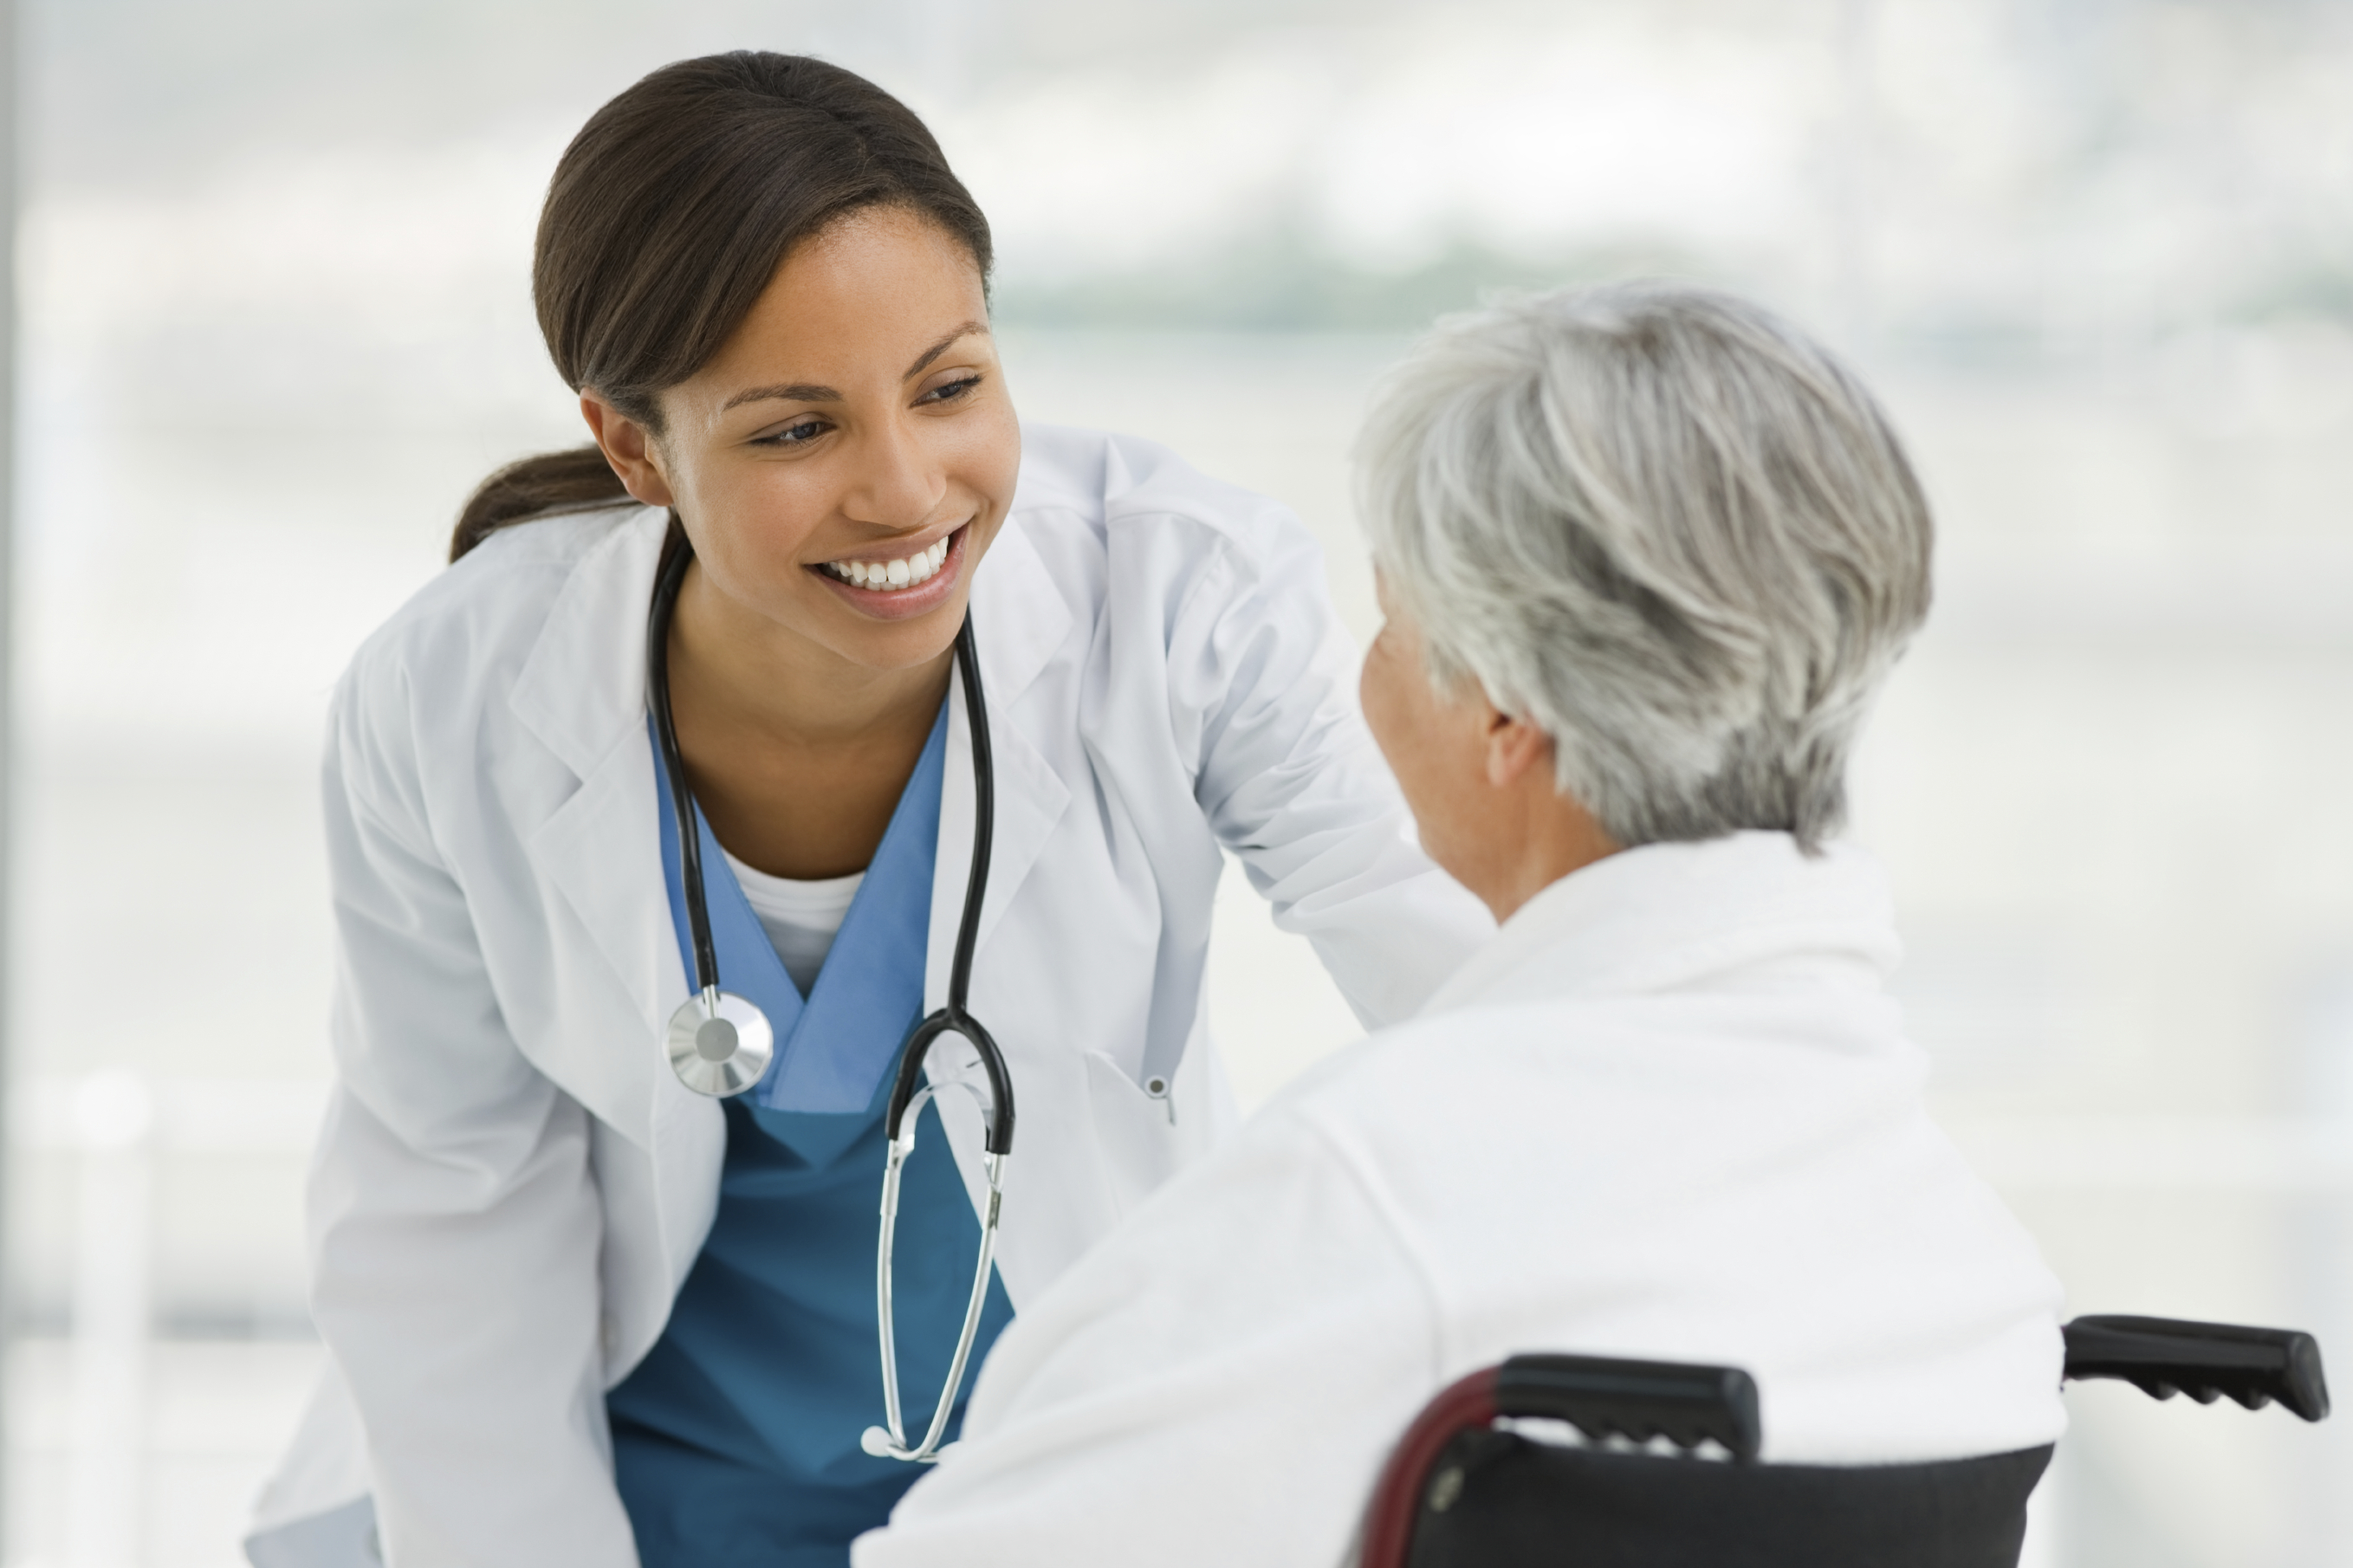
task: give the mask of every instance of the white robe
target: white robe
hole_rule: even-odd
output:
[[[1927,1118],[1923,1061],[1880,984],[1899,952],[1881,875],[1859,850],[1805,857],[1784,835],[1752,834],[1704,844],[1642,847],[1557,881],[1527,905],[1409,1023],[1377,1035],[1297,1083],[1228,1144],[1166,1186],[1018,1319],[995,1347],[969,1406],[965,1442],[855,1549],[856,1568],[1316,1565],[1344,1558],[1386,1452],[1430,1395],[1463,1373],[1518,1352],[1564,1352],[1737,1364],[1757,1379],[1767,1460],[1866,1464],[1961,1457],[2042,1446],[2062,1432],[2060,1290],[2023,1230]]]

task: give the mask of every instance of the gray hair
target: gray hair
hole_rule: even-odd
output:
[[[1720,293],[1662,285],[1630,285],[1520,299],[1445,321],[1385,381],[1359,442],[1359,510],[1389,591],[1419,625],[1430,674],[1444,691],[1473,679],[1496,707],[1533,724],[1554,741],[1558,784],[1621,844],[1705,839],[1746,829],[1786,830],[1810,850],[1843,822],[1845,759],[1868,701],[1928,609],[1932,527],[1926,500],[1889,422],[1853,374],[1803,333],[1757,305]]]

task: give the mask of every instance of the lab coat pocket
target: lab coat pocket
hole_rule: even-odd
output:
[[[1146,1093],[1121,1065],[1102,1051],[1088,1051],[1084,1057],[1099,1164],[1119,1213],[1124,1216],[1172,1175],[1182,1163],[1185,1146],[1171,1115],[1171,1099]]]

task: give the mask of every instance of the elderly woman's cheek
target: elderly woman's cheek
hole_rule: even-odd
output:
[[[1386,627],[1366,656],[1360,679],[1360,700],[1368,729],[1408,795],[1409,804],[1417,805],[1414,775],[1426,767],[1430,697],[1426,681],[1414,667],[1419,661],[1409,651],[1400,650],[1401,640]]]
[[[1387,637],[1368,653],[1360,681],[1360,697],[1367,725],[1398,782],[1425,846],[1436,858],[1433,833],[1442,837],[1443,826],[1433,819],[1433,812],[1443,804],[1433,797],[1442,793],[1433,777],[1435,758],[1431,743],[1427,682],[1397,654],[1397,638]],[[1418,693],[1410,682],[1421,684]]]

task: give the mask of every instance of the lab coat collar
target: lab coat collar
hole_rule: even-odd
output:
[[[1592,995],[1629,995],[1698,986],[1734,976],[1770,984],[1778,970],[1876,990],[1900,957],[1889,894],[1875,859],[1853,846],[1832,845],[1810,857],[1786,833],[1747,832],[1705,842],[1653,844],[1619,852],[1554,882],[1524,905],[1424,1004],[1422,1017],[1471,1006]]]
[[[561,590],[519,675],[509,702],[518,720],[584,781],[593,775],[618,745],[637,741],[646,709],[644,631],[668,514],[659,509],[638,508],[623,515],[583,552]]]
[[[581,781],[538,825],[520,824],[533,866],[579,921],[607,968],[565,978],[565,993],[580,1004],[547,1038],[518,1040],[528,1057],[596,1117],[644,1148],[658,1142],[658,1123],[712,1109],[675,1081],[657,1042],[687,983],[669,932],[667,903],[663,897],[651,753],[643,723],[645,691],[643,630],[667,518],[662,510],[644,509],[617,517],[576,559],[518,676],[509,701],[516,719]]]
[[[972,610],[983,693],[989,714],[995,781],[990,874],[977,924],[977,954],[986,945],[1068,806],[1070,791],[1028,732],[1020,698],[1068,638],[1077,620],[1019,521],[1018,511],[999,532],[975,580]],[[948,748],[943,788],[924,995],[927,1012],[943,1005],[970,870],[975,810],[970,719],[960,678],[951,682]]]

